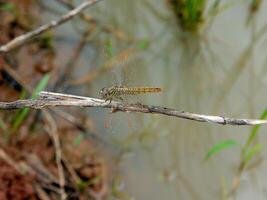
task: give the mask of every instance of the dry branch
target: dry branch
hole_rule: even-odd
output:
[[[104,32],[109,33],[113,35],[118,39],[122,40],[126,40],[131,43],[134,42],[134,39],[128,37],[123,31],[119,30],[118,30],[114,27],[111,26],[107,24],[103,24],[98,20],[90,15],[84,13],[80,13],[79,15],[81,19],[88,23],[89,23],[94,26],[96,25],[96,26]],[[73,3],[69,1],[63,0],[55,0],[58,2],[62,5],[69,9],[73,9],[74,7]]]
[[[0,53],[5,53],[11,50],[20,46],[28,41],[45,32],[62,24],[71,19],[75,16],[79,14],[85,9],[90,6],[100,1],[101,0],[88,0],[86,1],[70,11],[66,14],[61,16],[59,19],[55,20],[52,21],[47,24],[43,25],[32,31],[26,33],[15,38],[6,44],[1,46],[0,47]]]
[[[252,125],[267,124],[267,120],[253,119],[240,119],[217,116],[207,115],[192,113],[174,109],[159,106],[155,106],[139,104],[125,104],[120,102],[114,101],[110,103],[105,101],[101,99],[72,95],[65,94],[59,93],[46,92],[42,91],[39,95],[38,99],[34,100],[27,99],[25,100],[19,100],[12,102],[0,102],[0,109],[4,110],[18,109],[28,107],[28,108],[41,109],[45,107],[58,106],[67,106],[88,107],[92,107],[111,108],[113,112],[121,111],[124,112],[133,112],[155,114],[159,114],[181,118],[202,122],[207,122],[219,124],[224,125]]]
[[[49,112],[45,111],[44,114],[48,123],[47,127],[46,128],[48,133],[52,140],[54,144],[55,149],[56,161],[57,164],[59,177],[60,189],[61,200],[63,200],[67,199],[67,195],[64,188],[66,180],[65,182],[64,170],[61,162],[62,158],[62,155],[60,142],[58,134],[57,126],[53,118],[50,114]]]

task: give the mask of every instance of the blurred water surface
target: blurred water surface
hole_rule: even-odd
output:
[[[165,91],[159,95],[144,95],[140,98],[142,102],[155,105],[160,105],[197,113],[243,118],[258,118],[266,106],[267,85],[266,66],[266,35],[265,30],[267,2],[264,2],[255,21],[254,25],[246,26],[246,20],[248,8],[248,3],[239,3],[223,11],[215,17],[211,26],[198,36],[182,34],[177,26],[177,22],[164,0],[105,0],[86,11],[96,17],[103,24],[112,26],[122,31],[130,38],[148,43],[148,47],[133,53],[127,61],[104,73],[93,81],[80,87],[74,87],[70,90],[83,95],[99,96],[98,92],[102,87],[111,85],[119,81],[130,80],[129,84],[133,86],[161,86]],[[87,110],[89,116],[93,118],[97,130],[104,140],[116,148],[125,150],[117,163],[116,170],[118,170],[124,185],[123,192],[134,199],[152,199],[156,200],[167,199],[171,200],[178,199],[206,200],[223,199],[223,190],[229,190],[233,179],[236,174],[241,152],[235,147],[222,152],[205,162],[203,160],[206,153],[213,145],[223,140],[232,139],[244,143],[252,127],[234,127],[195,122],[166,116],[134,114],[125,113],[107,114],[107,110]],[[252,170],[245,172],[241,179],[241,183],[236,195],[236,199],[266,199],[266,164],[265,159],[266,149],[262,154],[263,162]],[[81,57],[74,74],[76,78],[101,66],[110,58],[103,50],[106,44],[92,40],[87,46]],[[112,47],[116,53],[136,45],[115,39],[111,36],[100,35],[96,38],[100,41],[111,41]],[[58,42],[58,48],[63,50],[58,56],[66,56],[79,40],[74,37],[73,41],[68,39],[69,43]],[[59,28],[58,32],[69,36],[74,34],[73,27],[84,29],[84,24],[78,24],[74,22],[70,25]],[[263,127],[258,140],[265,144],[267,138]],[[105,121],[111,116],[109,128],[104,128]],[[128,118],[133,121],[129,128]]]

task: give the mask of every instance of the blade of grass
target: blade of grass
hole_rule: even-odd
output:
[[[138,48],[144,50],[148,48],[150,44],[151,43],[147,40],[143,40],[141,41],[137,44]]]
[[[39,82],[33,92],[31,97],[32,99],[36,99],[37,98],[39,93],[43,90],[44,90],[47,85],[50,78],[50,74],[45,74],[41,80]]]
[[[0,10],[8,12],[12,14],[13,14],[14,17],[17,17],[18,15],[18,11],[19,11],[15,4],[11,3],[4,3],[0,5]]]
[[[23,108],[15,117],[14,123],[12,125],[11,131],[12,133],[15,132],[22,123],[26,118],[29,112],[29,108]],[[48,83],[50,76],[49,74],[46,74],[39,82],[33,92],[31,96],[31,99],[36,99],[39,93],[40,92],[45,89],[45,88]]]
[[[96,176],[91,179],[87,181],[85,181],[80,179],[77,184],[78,190],[82,192],[83,191],[87,188],[92,185],[97,184],[101,181],[101,176]]]
[[[107,57],[112,57],[114,54],[114,49],[112,43],[112,41],[111,40],[107,40],[105,46],[104,45],[105,51],[105,53],[109,56]]]
[[[19,99],[21,100],[26,98],[27,94],[27,92],[24,88],[21,92]],[[16,110],[14,119],[12,121],[14,122],[12,124],[15,122],[17,117],[21,111],[21,109],[17,110]]]
[[[15,9],[15,5],[12,3],[3,3],[0,7],[0,9],[6,11],[10,12],[14,12]]]
[[[7,129],[7,127],[2,119],[0,117],[0,129],[3,129],[1,130],[6,131]]]
[[[2,129],[3,130],[2,134],[4,139],[5,142],[8,134],[8,129],[4,121],[0,118],[0,131]]]
[[[219,152],[227,148],[233,147],[236,146],[242,146],[239,143],[233,140],[228,140],[224,141],[220,143],[217,144],[210,149],[207,153],[204,160],[208,160],[210,157]]]
[[[77,136],[76,137],[73,142],[73,143],[75,146],[79,146],[81,143],[83,139],[84,141],[85,137],[85,133],[81,133]]]
[[[247,150],[251,144],[254,140],[258,133],[258,131],[261,125],[257,125],[255,126],[254,126],[252,130],[246,143],[243,148],[242,154],[245,155]],[[267,117],[267,107],[261,115],[260,119],[266,119]]]
[[[245,166],[246,166],[249,161],[257,154],[262,150],[263,146],[262,144],[256,144],[256,145],[249,149],[246,155],[245,156],[244,162]]]

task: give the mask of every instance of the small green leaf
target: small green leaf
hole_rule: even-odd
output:
[[[7,127],[2,119],[0,117],[0,129],[3,129],[1,130],[6,131],[7,129]]]
[[[100,177],[99,175],[94,177],[88,181],[88,185],[92,185],[97,184],[101,181],[101,175]]]
[[[262,150],[263,146],[262,144],[256,144],[256,145],[249,149],[246,155],[245,156],[244,162],[246,166],[248,162],[258,153]]]
[[[17,124],[19,124],[19,121],[22,119],[20,119],[22,114],[21,114],[23,110],[24,109],[18,109],[20,110],[16,110],[15,116],[12,123],[11,132],[17,131],[16,130]],[[24,89],[23,89],[20,95],[19,99],[21,100],[26,98],[27,94],[26,90]],[[8,138],[8,135],[7,136]]]
[[[101,177],[100,176],[96,176],[92,178],[86,181],[85,181],[81,179],[80,178],[76,184],[77,184],[77,186],[78,190],[82,192],[83,191],[91,185],[97,184],[101,181]]]
[[[21,124],[24,120],[28,114],[29,112],[29,108],[25,108],[21,110],[15,118],[14,122],[11,129],[11,132],[15,132],[17,129]]]
[[[44,34],[38,39],[40,47],[40,48],[45,49],[52,49],[53,47],[53,37],[51,33],[49,32],[48,32]]]
[[[14,132],[15,132],[22,123],[27,116],[29,112],[29,108],[23,108],[21,111],[16,114],[15,119],[12,125],[11,131]],[[31,96],[31,99],[36,99],[40,91],[41,92],[45,88],[48,83],[50,76],[49,74],[46,74],[39,82],[33,92]]]
[[[254,140],[258,133],[258,131],[261,126],[262,125],[257,125],[255,126],[254,126],[245,145],[244,146],[243,151],[243,155],[244,155],[246,150],[248,149],[250,145]],[[260,119],[262,119],[262,120],[267,118],[267,107],[262,114],[261,113]]]
[[[148,40],[142,40],[144,41],[140,41],[138,44],[138,48],[143,50],[148,48],[150,44]]]
[[[39,82],[34,90],[32,94],[31,99],[36,99],[39,93],[43,90],[44,90],[47,85],[50,78],[50,74],[45,74],[41,80]]]
[[[210,157],[219,152],[223,150],[224,149],[235,146],[242,146],[239,143],[233,140],[227,140],[223,142],[222,142],[218,144],[217,144],[210,149],[207,153],[205,157],[205,160],[209,159]]]
[[[15,10],[15,5],[12,3],[5,3],[1,5],[0,8],[5,11],[12,12],[16,11]]]
[[[83,192],[86,188],[88,186],[86,181],[84,181],[80,179],[79,179],[77,183],[76,184],[77,187],[80,192]]]
[[[105,46],[104,47],[105,51],[109,57],[112,57],[114,53],[114,48],[113,48],[111,40],[107,40]]]
[[[74,139],[73,143],[75,146],[79,146],[81,143],[81,142],[85,137],[83,133],[81,133]]]

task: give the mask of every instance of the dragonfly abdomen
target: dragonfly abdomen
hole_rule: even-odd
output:
[[[122,100],[124,99],[120,96],[127,95],[135,95],[149,93],[157,93],[162,91],[162,89],[158,87],[132,87],[116,86],[112,86],[114,87],[106,88],[102,88],[100,92],[101,95],[103,99],[105,99],[107,102],[109,99],[110,103],[112,99],[115,98]]]
[[[162,89],[157,87],[122,87],[120,88],[116,88],[119,92],[117,93],[120,93],[122,95],[134,95],[138,94],[151,93],[157,93],[162,91]]]

